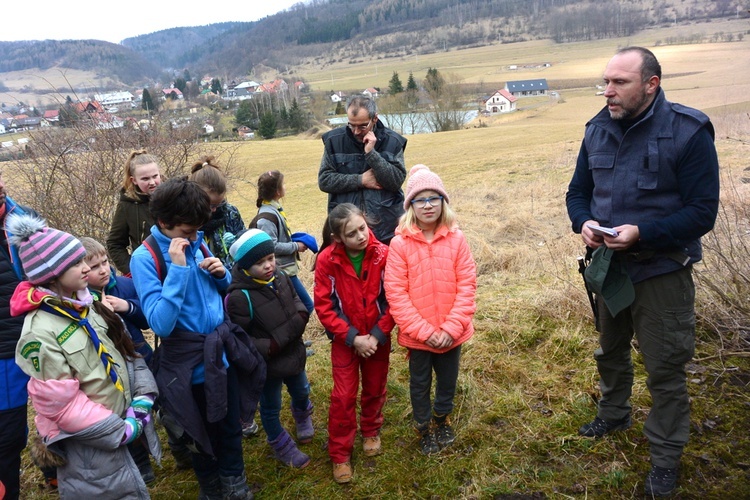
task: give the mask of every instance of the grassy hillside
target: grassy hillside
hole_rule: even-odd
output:
[[[261,498],[639,498],[649,466],[648,444],[641,431],[651,403],[638,356],[633,396],[634,428],[598,442],[577,436],[577,428],[596,414],[597,376],[592,354],[598,344],[575,260],[582,248],[579,238],[571,233],[563,202],[585,123],[604,104],[591,87],[562,91],[562,100],[527,109],[521,99],[518,113],[488,120],[487,127],[409,137],[406,157],[407,166],[425,162],[442,177],[478,264],[477,333],[464,349],[454,418],[458,439],[453,448],[430,458],[419,455],[411,426],[406,352],[398,346],[392,354],[383,432],[384,455],[370,460],[362,456],[358,439],[354,459],[355,479],[349,486],[334,485],[325,446],[328,399],[331,386],[329,344],[314,318],[307,330],[317,352],[308,362],[317,435],[312,444],[302,447],[314,460],[304,471],[290,470],[273,461],[263,435],[245,441],[246,471]],[[716,357],[719,342],[707,332],[699,333],[697,361],[690,366],[689,390],[692,398],[692,437],[684,456],[679,496],[683,498],[748,498],[750,494],[749,389],[750,367],[743,357]],[[737,189],[750,152],[749,65],[729,62],[750,60],[750,42],[655,47],[664,68],[667,98],[705,110],[715,123],[724,184],[722,196],[747,196]],[[641,38],[550,47],[546,41],[491,47],[479,57],[471,50],[419,58],[419,76],[430,66],[459,73],[467,79],[505,81],[495,68],[505,64],[552,61],[554,66],[533,76],[560,79],[590,79],[593,87],[616,46],[652,42],[667,35],[655,32]],[[292,229],[319,234],[325,214],[325,197],[317,188],[316,176],[322,150],[320,141],[303,137],[244,143],[239,154],[247,179],[254,180],[265,170],[278,169],[285,173],[288,192],[284,204]],[[195,497],[198,489],[191,472],[177,472],[168,454],[151,490],[153,498]],[[378,83],[355,75],[373,70],[372,65],[353,65],[311,75],[317,88],[327,80],[352,82],[354,88]],[[230,197],[248,220],[253,215],[256,192],[251,181],[237,181]],[[28,498],[55,498],[39,489],[40,476],[26,456],[23,483]],[[378,76],[386,82],[394,69],[408,75],[407,61],[379,66]],[[302,280],[312,287],[311,255],[304,255]],[[514,78],[531,77],[532,73],[513,73]],[[283,414],[284,423],[291,426],[291,415]],[[492,69],[479,61],[494,60]]]

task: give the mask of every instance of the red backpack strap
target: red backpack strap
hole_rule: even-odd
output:
[[[202,243],[201,242],[200,249],[204,257],[204,259],[212,256],[210,252],[205,243],[206,242]]]
[[[159,250],[158,244],[154,236],[150,234],[142,243],[147,249],[151,255],[155,263],[157,275],[162,283],[164,282],[166,273],[166,265],[163,254]]]

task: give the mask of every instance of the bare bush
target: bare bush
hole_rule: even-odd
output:
[[[747,187],[739,180],[729,179],[720,204],[719,212],[714,230],[703,237],[704,256],[703,263],[696,267],[695,277],[700,285],[698,292],[697,309],[700,320],[712,334],[717,336],[720,351],[750,351],[750,244],[747,239],[750,234],[750,211],[747,204]]]
[[[163,178],[187,173],[187,169],[207,148],[197,140],[200,130],[195,126],[176,127],[170,122],[153,120],[147,128],[127,124],[120,128],[104,129],[94,120],[83,117],[67,127],[49,127],[30,132],[25,150],[20,157],[6,164],[5,170],[13,180],[13,195],[22,203],[32,207],[44,216],[50,226],[78,235],[88,235],[102,242],[106,239],[123,180],[123,166],[131,151],[143,148],[158,157]],[[210,144],[210,154],[216,156],[231,178],[234,170],[233,161],[237,145],[224,143],[220,145]]]

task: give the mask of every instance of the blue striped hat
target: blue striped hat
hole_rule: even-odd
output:
[[[66,232],[47,227],[44,220],[31,215],[9,215],[6,221],[6,229],[10,235],[9,242],[18,247],[18,252],[24,272],[29,282],[34,285],[46,284],[61,276],[66,271],[85,257],[86,251],[78,239]]]
[[[229,250],[229,255],[235,260],[235,265],[239,265],[241,269],[248,269],[264,257],[274,253],[275,244],[269,235],[261,230],[253,228],[243,232],[231,246]]]

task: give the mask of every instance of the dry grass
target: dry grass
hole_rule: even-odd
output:
[[[317,352],[308,362],[317,435],[312,444],[304,447],[314,460],[304,471],[289,470],[274,462],[262,436],[244,442],[248,478],[257,486],[259,498],[630,498],[640,495],[648,465],[648,443],[640,433],[650,405],[641,363],[637,362],[633,400],[635,425],[630,431],[597,442],[576,436],[577,427],[594,416],[598,382],[592,355],[597,343],[575,262],[582,244],[570,231],[563,198],[574,166],[584,123],[603,103],[588,90],[566,92],[565,101],[494,120],[490,127],[409,137],[406,164],[425,163],[441,175],[472,247],[479,270],[477,334],[465,347],[456,402],[455,423],[459,440],[451,450],[432,458],[419,455],[409,421],[408,372],[404,349],[396,348],[391,356],[383,456],[369,460],[354,452],[355,481],[346,487],[333,484],[325,446],[330,373],[329,345],[315,319],[307,330]],[[731,358],[692,365],[689,387],[692,398],[693,438],[685,451],[679,495],[684,498],[747,498],[750,493],[748,426],[748,365],[743,359]],[[741,43],[656,49],[666,72],[685,75],[664,83],[669,98],[707,111],[715,122],[722,169],[737,178],[748,165],[747,120],[749,67],[718,62],[731,51],[734,61],[750,60],[750,40]],[[286,175],[287,197],[283,202],[292,228],[318,234],[325,216],[325,195],[317,190],[316,177],[322,148],[319,139],[291,138],[244,144],[239,152],[246,179],[256,179],[264,170],[279,169]],[[571,70],[570,76],[561,70],[558,78],[597,77],[618,41],[573,47],[552,47]],[[168,457],[151,492],[154,497],[168,499],[196,495],[197,489],[191,473],[177,471]],[[538,42],[495,48],[509,50],[500,60],[546,60],[552,57],[549,44]],[[248,219],[254,211],[255,189],[251,182],[237,183],[230,198]],[[24,483],[29,499],[49,496],[37,492],[38,472],[25,460]],[[302,279],[311,288],[310,256],[306,256]],[[715,353],[717,345],[701,342],[698,356]],[[428,64],[443,70],[447,63],[435,56]],[[378,70],[389,76],[396,67]]]

